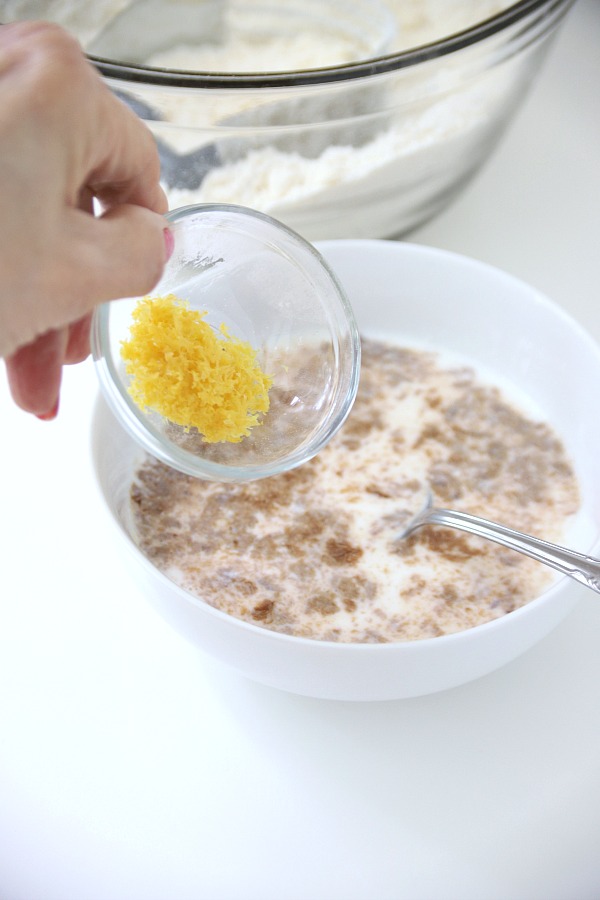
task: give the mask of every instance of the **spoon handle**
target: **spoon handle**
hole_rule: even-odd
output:
[[[600,560],[542,540],[476,516],[458,511],[431,507],[424,511],[422,519],[414,523],[414,527],[429,524],[446,525],[485,538],[522,553],[547,565],[574,579],[600,594]]]

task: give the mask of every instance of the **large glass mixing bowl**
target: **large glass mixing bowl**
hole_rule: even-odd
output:
[[[472,0],[276,0],[105,0],[91,5],[69,0],[11,0],[3,18],[37,17],[55,19],[75,33],[113,90],[147,122],[158,141],[164,181],[173,208],[191,203],[235,203],[258,209],[286,223],[311,241],[325,238],[402,236],[442,210],[461,190],[492,151],[536,75],[551,39],[573,0]]]

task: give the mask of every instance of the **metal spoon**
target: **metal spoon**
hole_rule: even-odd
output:
[[[434,507],[432,495],[430,491],[424,508],[410,520],[403,530],[395,537],[395,542],[403,540],[419,528],[426,525],[438,525],[447,526],[479,536],[512,549],[547,565],[574,579],[588,588],[600,593],[600,560],[542,540],[474,515],[458,511]]]
[[[154,133],[161,164],[161,178],[168,189],[197,190],[210,172],[216,168],[244,157],[250,150],[268,146],[283,152],[297,152],[310,159],[318,157],[331,144],[347,145],[359,147],[370,141],[385,124],[369,114],[375,100],[371,86],[348,89],[345,104],[346,114],[351,110],[352,116],[335,123],[336,109],[341,97],[325,94],[260,104],[219,120],[217,126],[244,130],[246,136],[221,138],[186,153],[179,153]],[[161,115],[138,97],[121,90],[112,91],[143,120],[149,122],[161,122]],[[334,122],[333,128],[313,128],[310,122]]]
[[[188,153],[178,153],[153,133],[161,164],[161,178],[168,189],[186,189],[191,190],[198,189],[209,172],[223,164],[216,143],[205,144]],[[137,116],[146,121],[160,121],[160,116],[149,106],[139,99],[123,91],[116,90],[112,91],[120,100],[128,105]]]

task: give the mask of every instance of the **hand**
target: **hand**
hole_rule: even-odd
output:
[[[42,21],[0,26],[0,355],[5,357],[11,391],[17,404],[45,419],[56,414],[63,363],[78,362],[89,354],[89,319],[94,306],[102,301],[148,293],[160,279],[171,237],[163,215],[168,205],[159,183],[159,158],[149,129],[122,103],[115,98],[85,57],[77,42],[59,27]],[[93,216],[94,199],[101,208],[101,215]]]

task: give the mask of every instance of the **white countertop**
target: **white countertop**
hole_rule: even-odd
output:
[[[90,417],[97,387],[90,362],[66,374],[59,420],[44,424],[14,409],[1,376],[3,473],[0,482],[0,900],[535,900],[599,900],[600,889],[600,600],[581,587],[578,608],[549,637],[514,663],[473,684],[422,699],[370,704],[348,704],[299,698],[251,683],[195,652],[150,610],[118,555],[94,485],[89,450]],[[579,0],[556,41],[539,80],[492,160],[452,208],[410,238],[483,259],[525,279],[559,302],[600,340],[600,4],[595,0]]]

